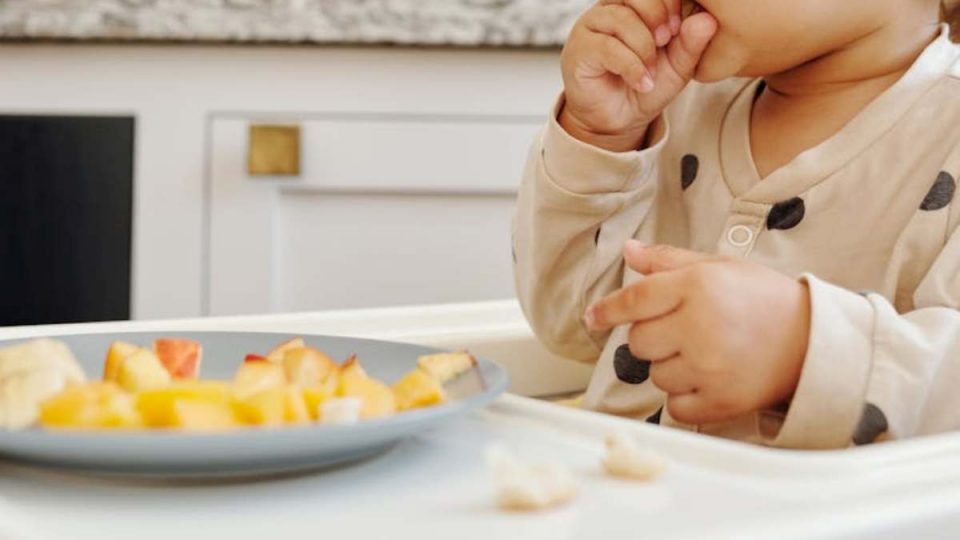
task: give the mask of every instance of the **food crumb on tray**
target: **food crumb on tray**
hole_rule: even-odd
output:
[[[497,503],[503,510],[518,511],[535,511],[563,505],[571,501],[576,497],[578,490],[572,475],[566,467],[558,463],[529,464],[521,462],[505,448],[499,445],[493,445],[487,449],[486,458],[488,467],[492,474],[496,492]]]
[[[621,433],[615,433],[607,436],[605,441],[607,452],[603,462],[603,466],[607,473],[613,476],[641,481],[651,480],[660,475],[667,468],[667,461],[663,456],[651,450],[639,448],[628,435]]]

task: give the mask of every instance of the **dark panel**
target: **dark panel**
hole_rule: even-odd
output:
[[[127,117],[78,117],[0,116],[0,325],[31,324],[128,319],[130,315],[130,287],[134,119]]]

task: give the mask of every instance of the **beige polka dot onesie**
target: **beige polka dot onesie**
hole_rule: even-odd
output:
[[[710,85],[691,84],[657,122],[655,145],[635,152],[611,153],[572,139],[552,118],[531,152],[520,192],[514,226],[515,275],[520,303],[539,338],[556,353],[597,365],[583,404],[588,408],[740,440],[793,448],[834,448],[946,431],[960,426],[960,202],[954,197],[960,161],[960,48],[950,42],[945,29],[903,78],[830,139],[761,180],[751,159],[748,131],[752,103],[762,81],[738,79]],[[648,380],[649,362],[631,356],[625,344],[626,326],[606,334],[590,333],[581,322],[586,306],[618,288],[642,278],[624,267],[621,247],[631,237],[649,244],[665,244],[754,261],[807,281],[811,292],[812,316],[808,352],[795,396],[781,408],[756,412],[721,424],[681,426],[663,408],[665,395]]]

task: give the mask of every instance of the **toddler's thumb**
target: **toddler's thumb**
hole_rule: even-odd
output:
[[[701,12],[689,17],[683,21],[679,35],[671,41],[667,49],[667,56],[675,72],[686,81],[692,79],[703,54],[718,29],[718,23],[712,15],[706,12]]]

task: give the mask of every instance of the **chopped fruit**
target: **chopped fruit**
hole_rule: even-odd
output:
[[[282,362],[285,354],[288,350],[307,347],[302,338],[295,338],[282,343],[269,352],[266,357],[268,361],[278,364]]]
[[[232,400],[232,392],[229,383],[218,381],[176,381],[165,388],[140,392],[136,397],[136,405],[146,424],[151,427],[170,427],[176,423],[175,403],[184,400],[212,403],[225,406],[229,406]]]
[[[200,344],[194,341],[185,339],[162,338],[154,341],[154,349],[158,357],[173,378],[178,379],[197,379],[202,359],[202,348]]]
[[[227,404],[189,399],[179,399],[173,402],[173,420],[172,427],[178,428],[189,431],[220,431],[233,429],[241,427],[231,406]]]
[[[86,378],[82,369],[67,345],[62,341],[44,338],[21,343],[0,349],[0,381],[12,375],[45,370],[59,372],[69,382],[84,382]]]
[[[497,501],[502,509],[514,511],[534,511],[562,505],[572,500],[577,494],[577,487],[569,470],[558,463],[540,463],[531,465],[521,462],[503,448],[496,446],[487,449],[487,464],[492,473],[497,495]]]
[[[285,409],[284,418],[287,423],[294,424],[302,424],[310,422],[312,419],[308,409],[302,389],[294,384],[285,389]]]
[[[392,390],[385,384],[368,376],[354,357],[346,363],[340,373],[337,393],[337,397],[354,397],[361,398],[363,402],[360,414],[361,418],[370,418],[392,414],[396,411],[396,402]]]
[[[235,395],[241,400],[266,390],[285,386],[287,382],[282,366],[269,362],[244,362],[238,369],[233,381]]]
[[[363,402],[360,398],[352,397],[346,398],[336,398],[327,400],[321,405],[320,416],[321,423],[326,424],[342,425],[351,424],[358,422],[360,418],[360,414]]]
[[[603,462],[603,466],[610,475],[642,481],[650,480],[660,474],[667,468],[667,462],[663,457],[652,451],[638,448],[629,436],[620,433],[609,435],[606,439],[607,454]]]
[[[51,369],[17,373],[4,378],[0,384],[0,426],[13,430],[22,429],[34,423],[38,418],[41,403],[62,391],[67,383],[66,379],[62,373]]]
[[[418,360],[418,366],[435,379],[442,384],[447,382],[468,371],[476,365],[476,359],[466,351],[454,353],[440,353],[421,356]]]
[[[154,353],[147,349],[140,348],[122,362],[118,374],[118,382],[121,387],[130,392],[136,392],[164,388],[170,384],[171,378],[169,373]]]
[[[40,421],[43,426],[50,428],[89,429],[120,428],[137,428],[142,426],[141,418],[134,407],[131,397],[112,382],[95,382],[87,384],[72,386],[42,404],[40,412]]]
[[[287,349],[282,361],[286,376],[288,381],[307,387],[319,384],[337,369],[337,365],[329,356],[318,350],[305,347]]]
[[[283,424],[286,416],[286,389],[282,387],[275,387],[260,392],[240,401],[235,404],[235,409],[239,417],[245,422],[252,425],[275,426]]]
[[[112,343],[108,349],[104,365],[103,380],[116,382],[118,380],[120,368],[124,360],[139,350],[139,346],[126,342],[118,341]]]
[[[320,418],[320,408],[324,402],[335,397],[338,384],[338,376],[334,373],[317,386],[302,388],[303,396],[309,413],[312,419],[316,420]]]
[[[261,355],[253,354],[247,354],[244,359],[244,362],[264,362],[268,361],[266,357]]]
[[[435,405],[445,401],[445,395],[442,385],[435,379],[419,368],[409,373],[393,385],[393,391],[396,398],[397,408],[402,411],[410,409]]]

